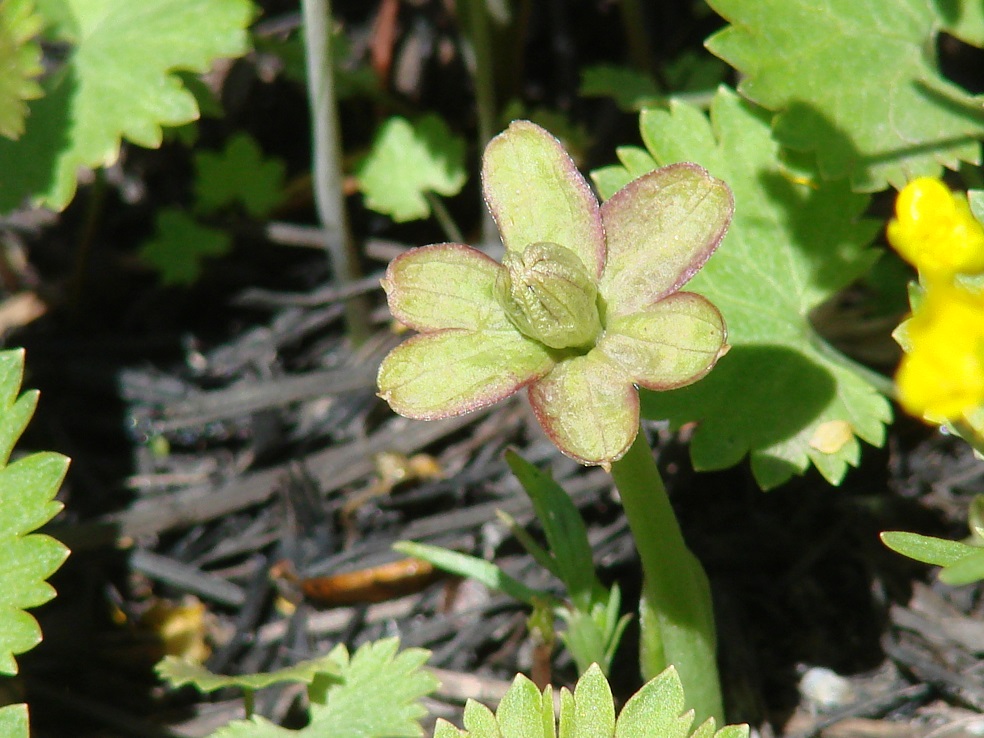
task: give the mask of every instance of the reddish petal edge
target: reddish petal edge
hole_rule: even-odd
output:
[[[594,249],[595,263],[584,265],[597,279],[601,278],[606,258],[604,228],[598,199],[590,185],[558,138],[542,127],[527,120],[513,120],[507,129],[493,138],[486,148],[486,153],[495,146],[510,129],[534,133],[550,143],[559,153],[567,171],[567,178],[584,206],[593,210],[594,215],[592,227],[598,248]],[[486,164],[488,158],[486,154],[483,158],[481,172],[482,192],[487,207],[501,234],[503,230],[505,215],[500,199],[496,197],[490,184]],[[530,244],[515,244],[511,246],[503,235],[503,241],[507,248],[521,250]],[[559,244],[571,248],[571,244]],[[572,249],[580,254],[580,250]]]
[[[467,252],[469,256],[473,256],[488,263],[497,269],[501,268],[501,264],[480,250],[468,245],[454,242],[443,242],[409,249],[390,260],[384,276],[379,282],[387,297],[388,306],[391,314],[398,322],[420,333],[431,333],[437,330],[447,330],[447,328],[435,328],[421,324],[408,317],[399,307],[391,296],[398,287],[396,273],[398,267],[404,260],[417,258],[421,252],[448,250]]]
[[[704,247],[694,252],[693,258],[683,265],[682,269],[676,280],[660,294],[653,297],[651,302],[655,302],[665,296],[677,291],[684,285],[698,272],[717,249],[727,232],[733,219],[735,205],[733,192],[725,183],[730,202],[729,212],[720,229],[709,237]],[[649,179],[653,179],[679,169],[688,169],[712,180],[721,181],[703,167],[693,162],[680,162],[658,168],[631,181],[619,190],[601,205],[602,221],[606,222],[606,213],[614,211],[620,206],[622,200],[635,196],[635,191],[644,186]]]
[[[543,379],[549,378],[549,372],[545,377],[532,381],[527,388],[528,398],[535,417],[546,435],[557,447],[565,455],[584,465],[599,466],[609,472],[612,464],[622,458],[631,446],[638,432],[640,415],[640,401],[638,391],[629,377],[625,376],[624,393],[625,407],[633,418],[633,426],[636,431],[629,434],[623,446],[615,451],[602,457],[591,457],[577,452],[565,446],[551,426],[551,416],[546,409],[550,402],[543,390]],[[588,422],[584,417],[579,417],[580,422]],[[621,367],[616,364],[615,369],[622,371]]]
[[[462,415],[482,409],[505,399],[548,374],[553,367],[552,363],[526,377],[515,376],[515,383],[503,388],[498,392],[488,394],[463,408],[445,411],[421,412],[410,410],[398,400],[394,401],[392,392],[377,392],[377,396],[386,401],[395,412],[404,417],[417,420],[439,420]],[[472,332],[458,329],[449,329],[426,333],[420,333],[412,336],[390,351],[381,363],[377,372],[377,386],[378,388],[388,362],[399,359],[399,351],[404,347],[408,347],[418,343],[430,340],[439,335]]]

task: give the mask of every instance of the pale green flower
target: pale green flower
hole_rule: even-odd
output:
[[[730,189],[694,163],[674,164],[633,180],[601,206],[559,142],[543,129],[527,121],[517,121],[488,144],[482,163],[483,192],[507,251],[503,265],[465,244],[440,244],[414,249],[392,261],[383,282],[393,316],[419,333],[392,351],[382,363],[378,377],[379,394],[402,416],[431,420],[469,412],[496,402],[526,386],[538,422],[562,452],[583,463],[608,467],[628,450],[639,429],[638,386],[658,391],[685,386],[704,376],[727,349],[725,324],[720,313],[705,297],[680,290],[717,248],[730,222],[734,205]]]

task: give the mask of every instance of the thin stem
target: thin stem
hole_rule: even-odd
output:
[[[675,666],[681,678],[689,707],[695,709],[698,722],[713,716],[719,725],[723,725],[723,706],[716,660],[716,642],[710,586],[701,564],[687,548],[645,435],[641,430],[624,458],[613,464],[611,470],[640,558],[643,574],[643,590],[640,611],[641,644],[640,661],[643,677],[648,680],[671,664]]]
[[[441,199],[437,195],[427,190],[424,194],[430,206],[434,216],[438,222],[448,240],[455,243],[464,243],[463,236],[460,230]]]
[[[655,68],[654,56],[644,21],[644,14],[639,0],[622,0],[619,4],[622,22],[628,48],[628,55],[634,68],[651,75]]]
[[[973,424],[963,419],[952,421],[951,424],[956,433],[965,441],[970,445],[972,449],[982,456],[984,456],[984,437]]]
[[[327,238],[326,247],[330,256],[336,284],[340,287],[360,276],[357,254],[349,225],[342,186],[343,180],[340,143],[331,56],[331,11],[330,0],[302,0],[303,25],[309,98],[310,102],[314,159],[312,174],[315,204],[319,220]],[[368,311],[360,297],[346,301],[346,319],[349,337],[358,344],[369,335]]]

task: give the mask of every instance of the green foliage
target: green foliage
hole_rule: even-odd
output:
[[[890,184],[898,188],[918,175],[939,176],[942,165],[955,170],[961,161],[980,163],[979,137],[984,133],[984,121],[980,101],[943,77],[930,53],[939,28],[947,24],[970,41],[981,42],[980,2],[917,0],[829,0],[820,7],[812,0],[708,0],[709,4],[732,24],[709,39],[706,46],[744,75],[738,90],[751,100],[778,113],[774,126],[776,138],[788,148],[815,153],[820,171],[825,178],[848,177],[858,191],[878,191]],[[958,11],[976,5],[976,10]]]
[[[771,137],[768,113],[738,98],[734,93],[722,87],[712,104],[710,119],[693,107],[674,102],[668,111],[652,110],[642,113],[640,125],[647,150],[628,147],[617,149],[623,166],[606,168],[593,174],[605,197],[630,179],[669,162],[685,160],[699,163],[732,186],[736,203],[734,220],[721,248],[687,287],[710,298],[725,315],[732,349],[705,380],[685,389],[643,395],[643,413],[650,418],[669,418],[675,426],[700,421],[691,445],[691,456],[697,469],[724,469],[750,454],[753,473],[761,486],[771,489],[813,464],[832,483],[840,483],[849,465],[857,464],[860,452],[858,438],[880,446],[891,410],[887,401],[814,331],[809,318],[812,309],[867,271],[876,255],[865,247],[879,225],[862,217],[869,198],[851,192],[844,182],[813,183],[797,181],[781,164],[779,147]]]
[[[311,684],[319,674],[329,677],[337,677],[340,668],[334,651],[326,656],[308,660],[271,672],[240,675],[224,675],[213,673],[200,664],[174,656],[167,656],[154,668],[159,677],[175,688],[190,684],[199,691],[205,693],[231,687],[247,690],[256,690],[275,685],[293,682]]]
[[[619,108],[625,111],[638,111],[661,100],[660,91],[651,76],[631,68],[608,64],[599,64],[582,69],[579,95],[586,97],[612,97]]]
[[[350,658],[344,646],[337,646],[323,661],[333,669],[330,673],[316,675],[308,690],[310,718],[308,725],[297,731],[281,728],[259,716],[231,723],[213,734],[212,738],[410,738],[424,735],[418,720],[427,712],[418,700],[436,690],[437,680],[422,667],[430,654],[422,649],[409,649],[398,652],[398,639],[387,639],[362,645]]]
[[[265,216],[282,200],[285,174],[285,166],[280,159],[266,159],[255,140],[245,133],[238,133],[230,138],[222,152],[202,151],[195,154],[197,177],[195,182],[196,206],[201,211],[213,211],[235,204],[241,204],[249,215],[259,219]]]
[[[953,541],[901,531],[889,531],[881,533],[881,538],[884,544],[894,551],[917,561],[943,567],[939,575],[940,580],[950,585],[962,585],[984,580],[984,495],[977,495],[971,504],[969,514],[971,534],[969,542]]]
[[[0,674],[16,675],[18,668],[14,656],[30,650],[41,641],[41,632],[37,622],[25,609],[39,606],[53,598],[56,592],[46,581],[61,565],[69,554],[67,548],[49,536],[33,532],[53,518],[63,506],[54,499],[70,463],[63,455],[47,452],[34,453],[9,464],[12,450],[32,417],[38,398],[37,391],[25,392],[18,397],[23,376],[24,351],[19,350],[0,351]],[[27,736],[27,708],[21,704],[0,709],[0,736]]]
[[[159,271],[164,285],[186,285],[194,283],[201,275],[203,258],[225,255],[232,248],[229,234],[221,230],[203,226],[183,210],[171,208],[158,211],[156,223],[156,236],[142,246],[140,254],[144,261]]]
[[[7,212],[29,197],[52,208],[64,208],[74,195],[78,168],[105,166],[117,161],[122,139],[147,147],[160,146],[163,127],[183,125],[199,116],[194,96],[182,86],[175,70],[205,72],[217,58],[242,55],[247,49],[246,29],[254,12],[249,0],[215,0],[205,4],[195,0],[39,0],[38,9],[49,23],[49,35],[52,41],[68,45],[70,52],[62,69],[44,79],[44,96],[32,103],[25,134],[16,142],[0,139],[0,165],[5,174],[0,186],[0,212]]]
[[[43,25],[41,17],[35,13],[32,0],[1,0],[0,5],[0,135],[15,139],[23,133],[27,107],[25,101],[35,99],[43,93],[35,80],[42,72],[40,46],[33,40]]]
[[[709,719],[693,730],[694,713],[685,709],[685,693],[675,670],[672,666],[642,687],[625,705],[616,720],[614,700],[608,683],[598,666],[594,665],[581,676],[572,694],[565,687],[560,694],[559,731],[555,718],[552,690],[549,685],[542,694],[531,681],[521,675],[517,676],[494,713],[485,706],[470,700],[466,706],[463,719],[465,730],[459,730],[447,721],[438,720],[433,738],[554,738],[559,734],[563,738],[748,738],[748,725],[730,725],[716,731],[713,719]]]
[[[458,194],[466,179],[464,164],[464,141],[451,133],[444,121],[437,115],[429,114],[412,123],[401,117],[390,118],[379,129],[370,152],[360,164],[356,174],[367,207],[401,222],[426,218],[432,212],[425,195],[432,192],[448,197]]]
[[[535,513],[543,528],[549,550],[544,549],[508,515],[500,512],[499,516],[534,559],[564,583],[571,604],[562,603],[547,592],[532,590],[508,575],[492,562],[434,546],[405,541],[395,544],[393,548],[406,555],[423,559],[448,572],[476,580],[491,589],[503,592],[537,610],[549,608],[554,615],[567,623],[567,630],[559,635],[582,673],[594,662],[607,674],[625,628],[632,616],[620,614],[621,594],[617,585],[606,591],[595,573],[592,551],[580,513],[570,498],[548,473],[541,471],[514,452],[507,450],[506,461],[533,503]]]

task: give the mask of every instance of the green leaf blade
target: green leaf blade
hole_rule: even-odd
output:
[[[431,211],[425,195],[430,191],[448,197],[458,193],[466,180],[464,165],[464,141],[451,133],[443,119],[432,113],[412,123],[402,117],[393,117],[386,121],[377,133],[371,152],[361,163],[356,174],[359,186],[366,199],[366,206],[375,211],[388,215],[399,223],[428,217]]]
[[[681,160],[693,160],[730,185],[735,197],[735,217],[720,247],[687,288],[708,298],[724,315],[731,349],[708,376],[693,386],[657,393],[642,391],[642,413],[649,418],[668,418],[675,427],[696,420],[699,424],[690,448],[695,467],[702,469],[727,468],[748,454],[758,483],[769,489],[814,465],[831,483],[838,483],[860,454],[858,439],[880,446],[891,410],[885,398],[827,347],[810,322],[811,310],[867,271],[875,256],[866,246],[880,225],[863,217],[868,197],[852,192],[844,182],[828,182],[816,187],[793,178],[782,165],[780,149],[771,137],[770,116],[722,87],[713,101],[710,118],[690,106],[674,102],[668,111],[646,111],[641,117],[642,138],[658,166]],[[835,448],[820,442],[832,422],[850,430]]]
[[[204,6],[196,0],[144,0],[138,4],[123,0],[40,0],[37,5],[46,18],[54,19],[53,35],[74,47],[63,70],[44,81],[45,96],[31,104],[26,130],[17,143],[0,139],[0,161],[6,174],[0,192],[0,212],[10,211],[28,197],[56,209],[63,209],[74,195],[78,169],[110,165],[118,159],[122,139],[147,147],[160,146],[163,126],[179,126],[198,118],[197,102],[174,74],[177,69],[205,73],[215,59],[240,56],[249,48],[246,30],[254,11],[249,0],[218,0]]]
[[[42,54],[40,45],[33,39],[42,28],[42,17],[35,12],[31,0],[3,0],[0,4],[0,101],[0,135],[16,140],[23,132],[28,109],[25,101],[38,98],[43,92],[36,80],[42,73]]]
[[[878,191],[890,184],[898,188],[916,176],[939,176],[943,166],[955,170],[961,161],[980,163],[979,138],[984,131],[979,101],[945,79],[925,50],[933,46],[935,34],[944,21],[931,0],[900,0],[889,7],[880,0],[833,0],[820,7],[808,0],[768,0],[750,3],[745,0],[712,0],[709,4],[732,24],[708,39],[707,48],[746,75],[739,88],[744,96],[778,113],[775,129],[780,142],[793,149],[814,151],[824,178],[848,177],[857,191]]]

